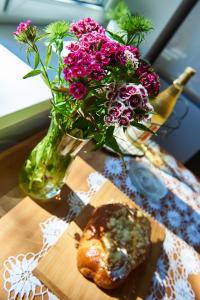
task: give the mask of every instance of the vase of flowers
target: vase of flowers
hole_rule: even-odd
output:
[[[107,31],[89,17],[74,23],[70,24],[64,21],[54,22],[47,26],[44,33],[39,33],[37,28],[29,20],[20,24],[14,34],[17,40],[25,45],[28,60],[30,64],[33,58],[34,69],[23,77],[25,78],[40,75],[51,90],[52,95],[51,102],[52,106],[51,113],[51,124],[47,134],[43,139],[32,151],[25,163],[20,176],[20,185],[26,193],[37,199],[46,200],[56,196],[60,191],[63,184],[65,175],[77,153],[87,141],[93,139],[97,149],[105,145],[120,154],[120,148],[116,141],[114,133],[116,127],[123,127],[125,131],[129,125],[135,126],[141,130],[150,130],[144,124],[144,120],[149,120],[153,111],[151,103],[159,91],[159,82],[158,75],[153,71],[152,67],[141,59],[138,47],[139,37],[145,33],[141,30],[134,35],[138,42],[134,45],[135,41],[128,32],[126,37]],[[45,61],[41,59],[37,44],[45,38],[48,45]],[[57,53],[57,67],[51,65],[52,50]],[[50,81],[49,72],[55,73],[54,79]],[[66,47],[64,41],[70,38],[71,40]],[[66,51],[63,57],[63,47]]]
[[[33,150],[25,162],[20,175],[20,187],[29,195],[35,199],[39,200],[44,201],[51,199],[59,194],[62,187],[64,183],[65,176],[69,173],[72,163],[75,158],[77,154],[82,148],[90,139],[82,139],[74,137],[68,134],[63,134],[63,132],[57,125],[52,118],[50,126],[46,135],[37,145]]]

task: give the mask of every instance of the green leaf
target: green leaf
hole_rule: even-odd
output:
[[[51,60],[52,56],[52,46],[50,43],[47,48],[46,55],[45,64],[46,68],[49,64]]]
[[[24,76],[23,75],[23,79],[25,79],[31,77],[36,76],[42,73],[42,71],[40,70],[33,70],[31,71]]]
[[[34,52],[35,60],[34,64],[34,68],[35,70],[38,66],[40,60],[39,53],[38,52]]]
[[[115,40],[122,44],[125,44],[125,42],[122,37],[119,36],[119,35],[107,30],[106,30],[114,40]]]
[[[58,50],[60,54],[61,53],[63,49],[63,41],[62,40],[60,41],[59,42]]]
[[[49,35],[47,34],[49,33],[45,33],[41,35],[39,35],[39,36],[35,38],[35,42],[39,41]]]
[[[30,60],[30,56],[31,52],[29,48],[26,50],[26,59],[29,65],[31,65]]]
[[[113,134],[114,134],[114,130],[115,128],[114,126],[110,126],[107,130],[106,133],[105,144],[112,149],[118,154],[121,155],[119,154],[123,154],[122,153],[115,138]]]
[[[48,80],[45,73],[44,72],[40,72],[42,73],[42,78],[46,85],[50,88]]]
[[[134,126],[139,129],[143,131],[147,131],[153,133],[151,134],[155,134],[156,133],[151,130],[151,129],[144,125],[135,121],[133,121],[132,120],[131,125]]]

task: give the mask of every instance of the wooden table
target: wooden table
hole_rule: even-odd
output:
[[[37,225],[53,215],[60,217],[64,217],[68,210],[68,208],[65,201],[60,201],[48,204],[41,205],[43,209],[34,202],[30,203],[29,199],[22,200],[25,195],[21,192],[17,186],[19,170],[26,157],[30,151],[37,143],[45,133],[45,131],[36,135],[0,154],[0,216],[6,215],[0,221],[0,240],[3,245],[2,249],[0,252],[0,262],[2,263],[10,255],[16,255],[30,251],[35,253],[39,250],[41,243],[41,238],[39,225]],[[109,154],[103,151],[90,152],[91,145],[89,144],[81,151],[81,157],[87,161],[92,167],[100,172],[104,172],[104,164]],[[196,296],[196,299],[200,299],[200,288],[198,284],[200,277],[200,275],[189,275],[189,281]],[[3,291],[2,286],[3,282],[1,280],[0,289],[0,299],[7,299],[7,294]],[[87,187],[83,185],[81,189],[85,190]],[[24,225],[23,229],[18,230],[18,228],[22,228],[22,221]],[[71,191],[66,187],[66,193]],[[2,266],[0,270],[2,276],[3,269]],[[20,236],[23,237],[21,240]],[[11,210],[14,206],[15,208]]]

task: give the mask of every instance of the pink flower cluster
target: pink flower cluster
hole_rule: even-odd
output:
[[[139,66],[136,71],[136,73],[138,76],[141,83],[147,90],[150,96],[154,96],[158,94],[160,88],[160,84],[159,77],[153,70],[151,66],[145,62],[141,62]]]
[[[111,87],[107,93],[108,105],[108,113],[104,119],[106,125],[108,126],[116,124],[126,127],[130,125],[131,121],[135,120],[136,121],[141,121],[147,119],[149,116],[149,112],[153,111],[153,107],[151,105],[148,100],[148,95],[147,91],[141,84],[137,85],[133,83],[128,83],[130,84],[126,84],[119,86],[116,90]]]
[[[105,29],[97,23],[92,19],[88,17],[88,18],[83,19],[75,23],[72,23],[70,27],[70,32],[73,32],[77,37],[81,37],[83,34],[88,33],[94,31],[98,32],[99,33],[105,33]]]
[[[17,29],[13,34],[16,36],[20,35],[22,32],[26,32],[27,29],[31,23],[31,20],[27,20],[23,22],[22,22],[18,25]]]
[[[85,78],[86,76],[88,80],[94,80],[98,81],[103,79],[106,74],[106,67],[115,63],[121,64],[125,64],[127,60],[124,52],[127,50],[131,53],[136,60],[138,59],[139,53],[137,48],[129,46],[123,46],[116,42],[111,40],[104,35],[94,31],[83,35],[79,41],[71,44],[70,46],[66,46],[70,53],[64,58],[64,63],[66,66],[63,71],[64,71],[65,80],[70,81],[74,79]]]
[[[98,81],[102,80],[108,72],[108,66],[125,65],[128,60],[132,60],[135,70],[138,66],[139,54],[138,48],[132,46],[128,46],[122,45],[112,40],[105,35],[105,31],[96,22],[89,18],[80,21],[76,23],[72,26],[74,33],[75,27],[77,36],[81,36],[78,42],[74,42],[67,46],[69,53],[64,59],[64,63],[66,66],[63,71],[65,80],[71,83],[78,80],[86,85],[93,80]],[[76,99],[81,99],[81,97],[76,97]]]

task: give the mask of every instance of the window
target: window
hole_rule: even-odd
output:
[[[176,32],[167,45],[156,60],[154,64],[156,68],[160,73],[163,78],[170,82],[175,78],[183,71],[185,67],[190,66],[197,70],[197,74],[192,78],[186,87],[185,91],[189,95],[190,99],[195,101],[196,103],[200,105],[200,76],[199,72],[200,68],[200,61],[199,57],[200,49],[200,44],[199,40],[200,32],[199,20],[200,12],[200,1],[198,1],[184,21],[180,27]]]

